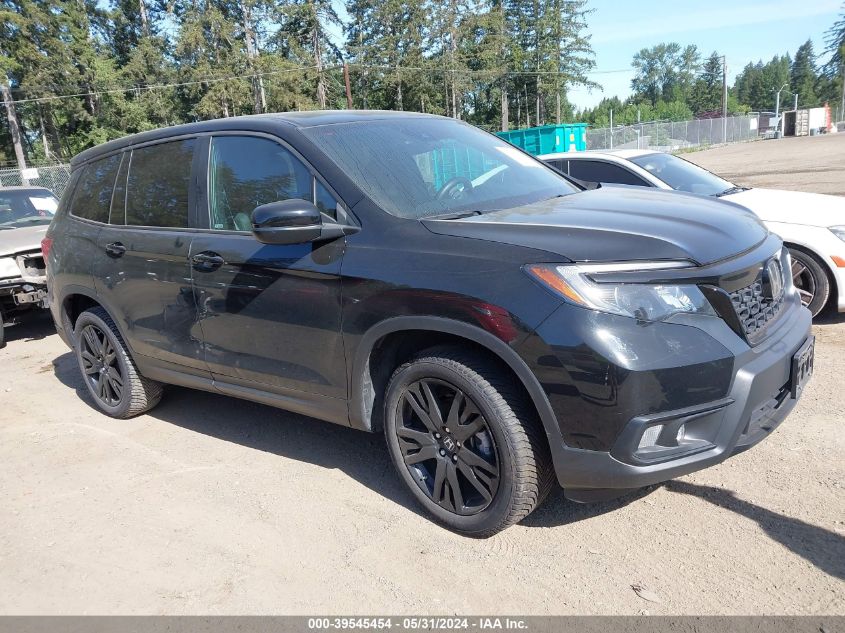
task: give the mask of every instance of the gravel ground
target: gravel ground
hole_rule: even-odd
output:
[[[129,421],[114,421],[97,412],[84,390],[74,359],[44,318],[7,331],[9,345],[0,355],[0,613],[179,614],[311,614],[315,613],[398,614],[845,614],[845,441],[842,430],[842,377],[845,373],[845,318],[830,315],[813,328],[817,337],[816,374],[791,418],[766,441],[714,468],[611,502],[585,506],[568,503],[559,491],[523,523],[485,541],[466,539],[439,528],[420,515],[393,472],[381,438],[225,397],[171,387],[157,410]],[[687,156],[742,183],[809,187],[817,170],[788,171],[789,183],[749,167],[757,163],[775,171],[787,149],[838,171],[823,182],[843,188],[845,136],[747,144]]]
[[[689,154],[683,157],[710,170],[739,185],[794,190],[845,196],[845,133],[811,137],[793,137],[777,140],[759,141],[726,146]]]

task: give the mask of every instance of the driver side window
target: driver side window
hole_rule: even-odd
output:
[[[297,198],[314,202],[312,175],[296,156],[279,144],[267,138],[243,136],[221,136],[212,138],[210,151],[208,184],[211,228],[218,230],[251,231],[251,213],[256,207],[267,203]],[[324,200],[323,206],[328,206]]]

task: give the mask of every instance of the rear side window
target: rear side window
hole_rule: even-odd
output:
[[[310,172],[293,154],[276,142],[265,138],[241,136],[220,136],[212,139],[209,169],[209,184],[211,223],[212,229],[247,231],[251,230],[251,213],[256,207],[267,203],[297,198],[312,201],[312,180]]]
[[[568,167],[568,161],[563,159],[554,159],[546,161],[546,162],[556,169],[566,174],[569,174]]]
[[[649,186],[644,180],[625,168],[607,162],[588,160],[569,160],[569,175],[578,179],[589,182],[619,184],[641,186]]]
[[[104,223],[108,223],[112,196],[116,177],[120,165],[121,157],[120,153],[94,162],[85,166],[76,187],[70,208],[70,213],[77,217]]]
[[[188,227],[190,177],[195,143],[195,139],[178,140],[135,149],[132,151],[126,190],[126,224],[138,226],[169,227],[182,228]]]

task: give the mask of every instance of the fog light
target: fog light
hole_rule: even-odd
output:
[[[677,433],[676,440],[679,445],[683,442],[685,435],[685,426],[683,423],[679,428]]]
[[[665,425],[654,425],[646,429],[642,436],[637,449],[641,449],[657,445],[657,441]]]

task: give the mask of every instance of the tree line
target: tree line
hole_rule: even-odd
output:
[[[603,99],[596,107],[576,113],[576,117],[595,126],[602,127],[609,125],[611,109],[614,124],[630,125],[642,121],[666,120],[675,121],[721,116],[723,111],[724,65],[722,56],[715,51],[704,59],[695,45],[682,46],[675,42],[659,44],[636,53],[631,64],[635,72],[631,83],[632,95],[624,100],[615,97]],[[826,101],[841,118],[845,118],[845,94],[843,87],[845,72],[845,5],[843,15],[826,33],[823,55],[829,59],[821,64],[812,40],[808,40],[793,54],[777,55],[767,62],[748,63],[737,75],[727,94],[727,110],[729,115],[745,114],[749,112],[773,112],[778,102],[777,93],[780,89],[780,110],[792,109],[796,96],[800,108],[822,106]]]
[[[587,75],[595,63],[587,32],[587,0],[346,0],[342,20],[331,0],[110,0],[107,5],[97,0],[0,0],[0,81],[7,80],[25,150],[30,161],[64,160],[87,147],[126,134],[187,121],[265,112],[345,107],[423,111],[457,117],[490,129],[541,124],[570,118],[574,112],[565,95],[574,86],[594,86]],[[8,113],[0,127],[0,162],[13,160]]]
[[[632,97],[603,99],[595,108],[576,112],[566,95],[574,88],[599,88],[590,76],[596,65],[587,25],[591,10],[585,0],[345,0],[341,17],[329,0],[0,0],[0,80],[11,104],[0,116],[0,164],[13,162],[12,117],[29,163],[64,161],[85,148],[130,133],[183,122],[264,112],[346,107],[421,111],[456,117],[493,131],[576,119],[598,126],[608,125],[611,108],[616,123],[656,120],[680,120],[720,113],[722,101],[722,59],[717,51],[704,58],[696,47],[666,42],[640,51],[633,57]],[[745,67],[729,90],[728,109],[730,113],[774,109],[774,91],[783,84],[798,94],[802,107],[838,98],[845,72],[845,11],[828,33],[823,54],[830,59],[821,67],[809,40],[795,53]]]

